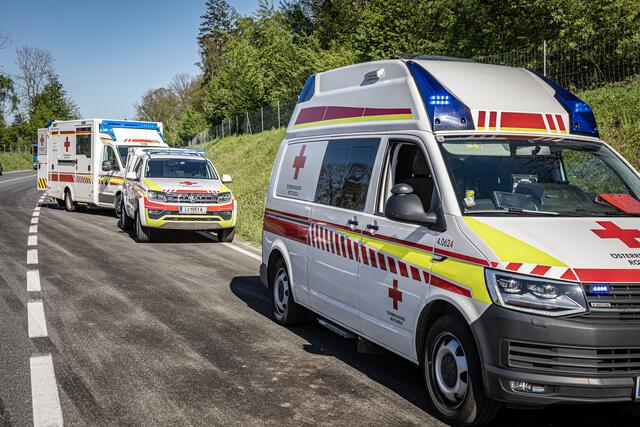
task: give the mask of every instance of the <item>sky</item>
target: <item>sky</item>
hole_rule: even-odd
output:
[[[25,45],[42,48],[51,52],[55,60],[55,69],[68,94],[78,106],[82,117],[135,119],[134,105],[148,89],[166,86],[176,73],[199,74],[199,57],[196,39],[206,0],[109,0],[59,0],[55,2],[38,0],[0,0],[0,32],[8,32],[14,42],[10,47],[0,50],[0,71],[13,76],[17,71],[15,64],[15,49]],[[249,15],[255,13],[259,0],[227,0],[240,14]]]

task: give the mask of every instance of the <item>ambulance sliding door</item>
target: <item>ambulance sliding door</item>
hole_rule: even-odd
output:
[[[76,165],[75,182],[75,200],[87,202],[92,202],[92,156],[93,142],[92,127],[84,124],[76,127],[75,132]]]

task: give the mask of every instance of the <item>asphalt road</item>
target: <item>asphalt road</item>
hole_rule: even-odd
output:
[[[46,406],[58,402],[66,425],[412,425],[440,425],[428,412],[419,368],[395,355],[365,355],[357,353],[355,342],[343,340],[316,324],[287,329],[272,322],[268,296],[257,276],[259,261],[197,233],[166,234],[162,242],[137,245],[130,235],[119,230],[110,211],[92,209],[85,213],[67,213],[50,202],[44,202],[38,215],[37,233],[32,229],[34,210],[40,197],[31,171],[0,176],[0,425],[28,425],[57,413]],[[638,425],[640,420],[625,408],[613,405],[563,406],[538,411],[505,409],[494,424],[505,426],[582,425]],[[44,360],[51,354],[55,387],[46,389],[46,381],[37,383],[38,393],[32,394],[32,380],[42,372],[33,366],[33,360]],[[33,337],[38,323],[26,314],[41,301],[44,308],[47,336]],[[41,291],[27,291],[27,270],[39,269]],[[38,261],[27,266],[27,250],[38,249]]]

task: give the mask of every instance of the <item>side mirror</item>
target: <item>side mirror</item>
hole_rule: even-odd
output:
[[[131,172],[127,172],[125,178],[129,180],[137,180],[137,176],[135,172],[133,171],[129,171]]]
[[[104,160],[102,163],[102,171],[110,171],[115,170],[116,167],[112,160]]]
[[[430,226],[434,226],[438,220],[437,214],[433,212],[425,212],[421,201],[419,197],[413,193],[413,188],[407,184],[398,184],[391,188],[392,195],[385,204],[384,213],[386,217],[392,219],[404,222],[416,223],[421,225]]]
[[[221,179],[222,183],[232,183],[232,177],[230,175],[224,174]]]

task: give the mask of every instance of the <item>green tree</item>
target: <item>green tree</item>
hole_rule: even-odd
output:
[[[192,107],[187,107],[181,117],[176,126],[176,135],[177,145],[180,145],[191,139],[197,134],[207,128],[207,123],[202,113],[196,110]]]
[[[235,10],[224,0],[207,0],[205,12],[201,17],[202,21],[197,39],[201,58],[200,66],[203,72],[204,82],[209,82],[216,73],[220,67],[225,50],[225,46],[227,38],[233,31],[237,17]]]

